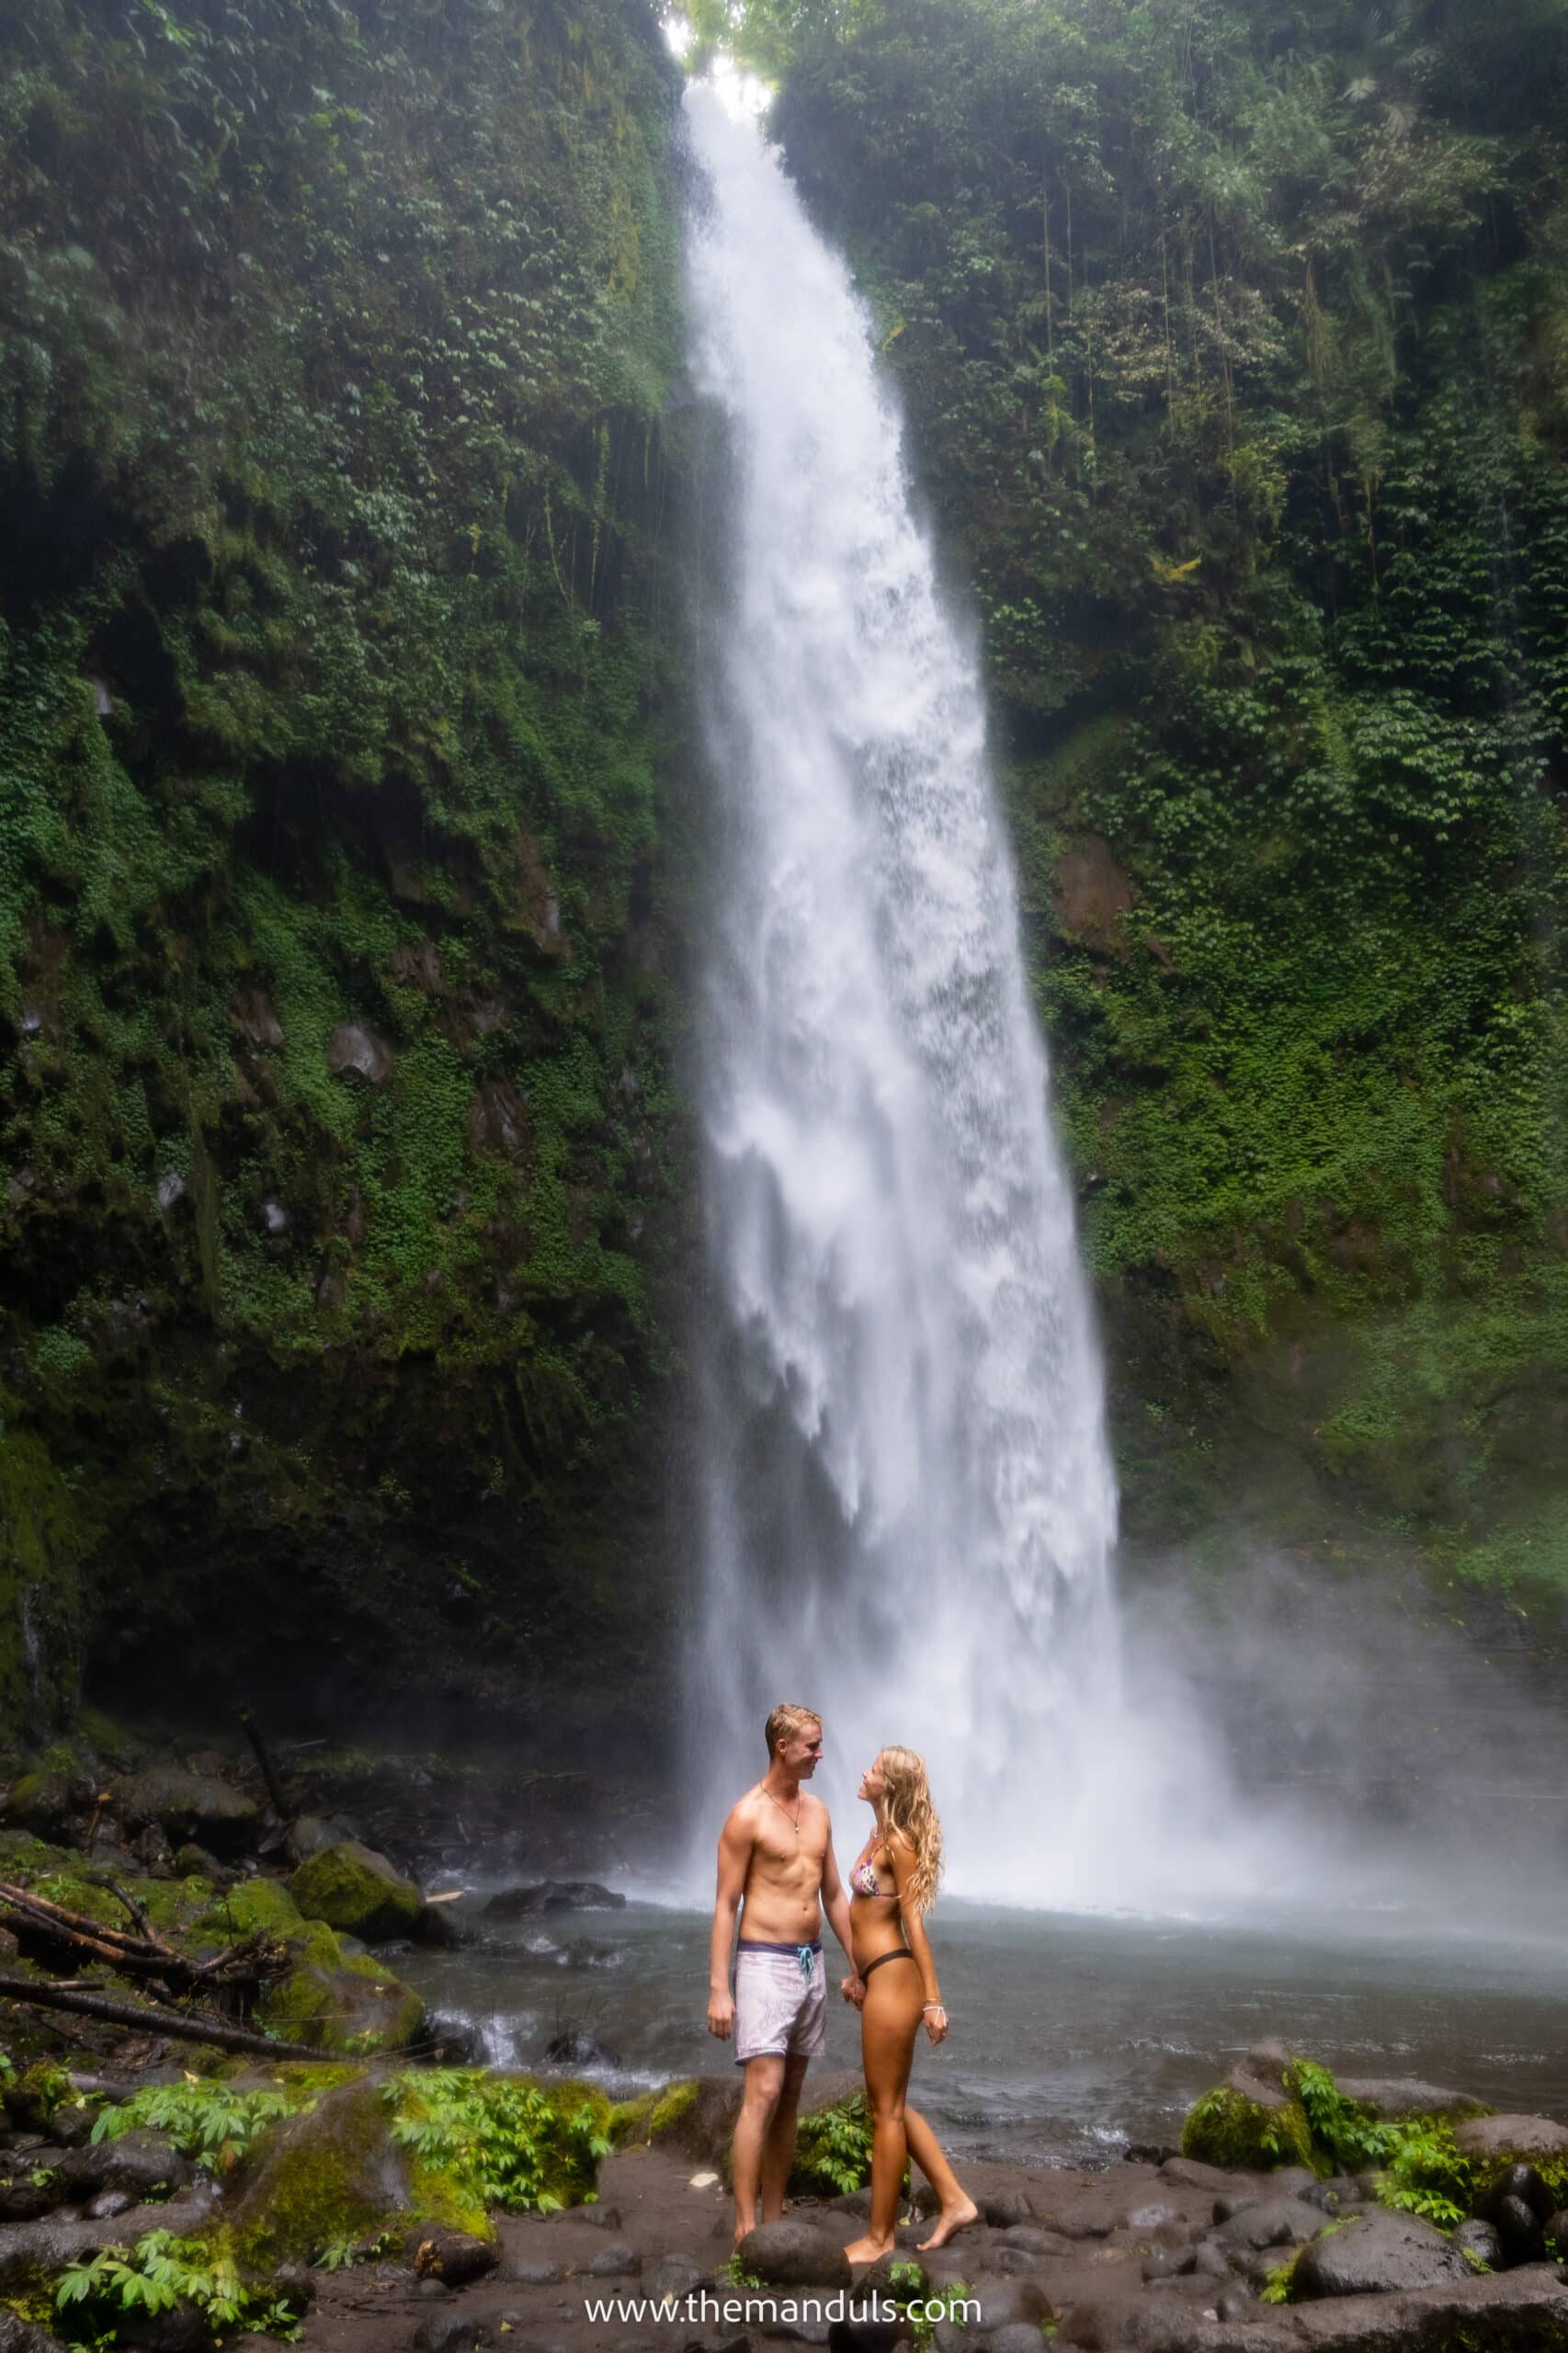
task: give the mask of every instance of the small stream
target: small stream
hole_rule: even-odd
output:
[[[937,1920],[937,1953],[954,2031],[945,2049],[917,2054],[913,2094],[957,2149],[1041,2163],[1106,2163],[1130,2142],[1176,2142],[1184,2111],[1250,2042],[1273,2034],[1346,2074],[1415,2074],[1511,2110],[1568,2114],[1561,1957],[1556,1949],[1419,1935],[1395,1923],[1324,1920],[1310,1938],[1275,1924],[1194,1923],[1030,1912],[949,1900]],[[566,1914],[486,1928],[482,1942],[449,1952],[411,1954],[398,1965],[438,2012],[474,2023],[494,2063],[539,2069],[552,2037],[585,2027],[619,2063],[590,2071],[620,2092],[723,2066],[724,2053],[704,2031],[708,1916],[635,1901],[623,1911]],[[858,2066],[858,2029],[849,2009],[833,2006],[826,2066]]]

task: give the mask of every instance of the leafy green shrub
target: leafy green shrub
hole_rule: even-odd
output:
[[[846,2099],[801,2119],[790,2188],[804,2192],[846,2194],[863,2186],[870,2177],[872,2131],[864,2096],[857,2092]]]
[[[56,2304],[61,2313],[81,2306],[95,2346],[114,2345],[123,2325],[152,2319],[182,2304],[195,2305],[219,2331],[242,2325],[291,2341],[300,2336],[298,2314],[285,2298],[245,2287],[225,2244],[180,2239],[158,2230],[139,2240],[133,2251],[113,2246],[67,2268],[56,2288]]]
[[[610,2148],[602,2116],[586,2097],[567,2108],[534,2085],[469,2069],[448,2069],[393,2076],[383,2087],[383,2097],[397,2109],[392,2137],[430,2171],[457,2177],[486,2206],[499,2206],[510,2211],[551,2211],[592,2193],[598,2161]]]
[[[274,2125],[310,2103],[285,2091],[238,2090],[222,2082],[187,2078],[178,2083],[145,2087],[123,2103],[105,2110],[94,2123],[93,2142],[118,2138],[136,2128],[148,2127],[166,2133],[176,2148],[211,2173],[227,2172]]]
[[[1381,2168],[1379,2194],[1381,2202],[1394,2210],[1421,2215],[1450,2229],[1467,2211],[1471,2172],[1445,2120],[1426,2116],[1381,2120],[1364,2106],[1345,2098],[1329,2070],[1306,2060],[1296,2062],[1291,2077],[1310,2123],[1314,2142],[1340,2171]]]

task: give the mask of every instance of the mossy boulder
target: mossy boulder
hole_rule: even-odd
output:
[[[210,1905],[196,1927],[197,1937],[209,1943],[229,1943],[259,1932],[284,1945],[290,1961],[287,1973],[271,1981],[256,2012],[258,2024],[281,2037],[329,2051],[364,2054],[403,2048],[415,2040],[425,2019],[421,1997],[369,1954],[345,1955],[334,1930],[323,1921],[304,1919],[283,1882],[258,1878],[240,1883]]]
[[[414,1934],[425,1907],[421,1890],[400,1874],[387,1859],[356,1840],[346,1838],[308,1857],[289,1881],[290,1892],[301,1915],[371,1943]]]
[[[1326,2161],[1314,2144],[1305,2109],[1281,2080],[1278,2084],[1239,2066],[1218,2086],[1204,2096],[1190,2110],[1184,2123],[1181,2146],[1183,2156],[1230,2170],[1266,2171],[1287,2165],[1301,2165],[1321,2175],[1327,2170]]]
[[[74,1775],[54,1771],[35,1770],[23,1775],[13,1784],[5,1800],[5,1813],[7,1823],[35,1832],[69,1832],[77,1813],[85,1811],[92,1803],[92,1783]]]
[[[244,2159],[224,2199],[238,2259],[245,2277],[269,2276],[285,2261],[307,2261],[326,2244],[402,2234],[415,2201],[410,2165],[392,2137],[392,2111],[376,2082],[364,2076],[322,2092],[310,2107],[278,2126]]]
[[[1568,2205],[1568,2127],[1546,2118],[1508,2114],[1495,2114],[1463,2121],[1455,2128],[1452,2140],[1469,2168],[1472,2207],[1478,2209],[1503,2175],[1517,2165],[1531,2167],[1540,2177],[1557,2208]]]

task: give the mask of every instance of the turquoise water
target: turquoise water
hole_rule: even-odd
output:
[[[1568,2115],[1562,1961],[1556,1951],[1449,1936],[1438,1940],[1375,1917],[1320,1921],[1309,1934],[1285,1924],[1156,1921],[1019,1911],[953,1901],[941,1905],[932,1933],[952,2035],[941,2051],[918,2050],[913,2093],[957,2148],[1041,2161],[1112,2159],[1129,2142],[1176,2142],[1184,2110],[1251,2041],[1276,2035],[1346,2073],[1406,2073],[1453,2086],[1500,2108]],[[616,2062],[594,2072],[625,2086],[723,2068],[726,2051],[706,2034],[707,1916],[635,1902],[620,1912],[567,1914],[487,1930],[482,1943],[446,1954],[411,1953],[398,1964],[439,2011],[472,2020],[494,2061],[538,2068],[552,2038],[571,2027],[590,2032]],[[831,2004],[826,2066],[858,2065],[858,2025],[852,2011]]]

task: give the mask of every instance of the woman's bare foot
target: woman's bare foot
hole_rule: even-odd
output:
[[[946,2245],[956,2233],[980,2219],[978,2209],[971,2200],[965,2199],[959,2204],[941,2210],[937,2228],[927,2239],[918,2243],[920,2251],[935,2250]]]
[[[869,2235],[848,2244],[845,2249],[846,2257],[852,2266],[869,2265],[877,2261],[892,2250],[895,2243],[892,2238],[881,2243]]]

